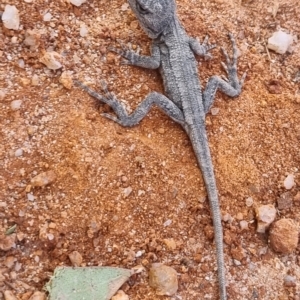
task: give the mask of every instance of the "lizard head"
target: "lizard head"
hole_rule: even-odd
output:
[[[174,0],[128,0],[130,6],[139,21],[140,25],[150,38],[155,39],[167,28],[169,24],[172,20],[175,14],[176,5]]]

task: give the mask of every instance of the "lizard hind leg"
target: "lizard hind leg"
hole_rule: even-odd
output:
[[[113,110],[116,116],[109,114],[105,113],[101,114],[103,116],[116,122],[122,126],[126,127],[130,127],[138,124],[147,114],[153,105],[157,105],[165,113],[176,122],[183,126],[185,128],[185,124],[183,112],[169,99],[165,96],[159,93],[155,92],[150,93],[146,97],[131,114],[128,114],[123,104],[118,100],[114,94],[108,91],[107,86],[103,80],[101,83],[102,89],[105,94],[105,96],[97,93],[93,90],[79,81],[75,81],[75,84],[80,87],[84,90],[91,96],[95,98],[101,102],[106,104],[110,106]]]
[[[209,80],[207,85],[203,93],[203,103],[206,114],[212,105],[214,100],[215,94],[218,89],[228,96],[231,97],[237,97],[241,92],[244,81],[246,76],[246,72],[242,75],[241,79],[238,78],[237,69],[238,51],[235,40],[232,34],[228,34],[231,41],[233,49],[233,56],[231,60],[229,56],[225,49],[221,48],[222,51],[225,58],[225,63],[222,64],[228,76],[228,81],[222,79],[218,76],[212,76]]]

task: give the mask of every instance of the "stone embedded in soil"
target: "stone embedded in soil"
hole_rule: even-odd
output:
[[[15,100],[11,102],[11,109],[14,110],[19,110],[21,106],[22,102],[22,100]]]
[[[16,235],[15,233],[7,236],[5,235],[0,235],[0,250],[7,251],[8,251],[12,248],[15,247]]]
[[[292,35],[288,34],[281,30],[278,31],[273,33],[273,34],[268,40],[268,42],[267,47],[272,50],[280,54],[284,54],[288,49],[292,43],[293,42],[293,38]]]
[[[124,291],[120,290],[110,299],[113,300],[129,300],[129,296],[127,294],[126,295]]]
[[[257,232],[261,233],[265,233],[266,229],[268,229],[271,223],[275,220],[276,214],[276,209],[273,205],[269,204],[270,205],[263,205],[258,207],[257,206],[255,210],[257,221]]]
[[[285,179],[283,183],[283,184],[285,188],[285,189],[289,190],[292,189],[295,184],[294,180],[294,176],[293,174],[289,174]]]
[[[62,60],[63,62],[62,56],[58,53],[54,51],[48,51],[50,52],[45,52],[43,56],[39,59],[40,62],[46,65],[49,69],[56,70],[62,68]]]
[[[295,287],[296,285],[296,278],[294,276],[286,275],[284,279],[284,285],[287,287]]]
[[[17,8],[13,5],[6,5],[4,11],[2,15],[2,21],[5,27],[8,29],[18,30],[19,28],[20,23],[19,12]]]
[[[270,231],[270,243],[273,249],[277,252],[283,253],[286,254],[291,253],[296,249],[298,244],[299,226],[291,219],[282,219],[275,222]]]
[[[85,0],[70,0],[70,3],[76,6],[80,6],[87,1]]]
[[[33,186],[39,187],[44,186],[50,184],[55,181],[56,177],[55,172],[51,170],[39,174],[33,178],[32,177],[31,184]]]
[[[168,266],[158,263],[154,263],[150,269],[149,274],[149,285],[156,290],[156,294],[159,295],[165,295],[169,296],[173,295],[177,292],[178,288],[178,281],[177,274],[176,270]]]
[[[12,291],[8,290],[4,291],[4,299],[7,300],[19,300],[14,294]]]
[[[81,255],[78,251],[74,251],[68,255],[71,262],[74,267],[79,267],[81,264],[83,260],[83,259]]]
[[[64,71],[61,75],[59,79],[59,81],[65,88],[70,89],[73,87],[73,81],[72,76],[70,71]]]
[[[277,201],[277,206],[279,210],[287,209],[292,207],[292,203],[293,201],[292,197],[291,192],[286,192],[282,194],[281,194],[279,199]]]
[[[36,293],[35,291],[29,299],[30,300],[46,300],[46,294],[44,292],[36,291]]]

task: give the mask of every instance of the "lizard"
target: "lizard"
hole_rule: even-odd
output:
[[[225,60],[224,66],[228,76],[228,81],[213,75],[208,81],[206,88],[202,92],[195,55],[202,56],[206,59],[211,58],[209,51],[216,46],[207,43],[207,36],[202,43],[188,35],[178,19],[175,0],[128,0],[129,5],[138,20],[141,27],[152,40],[151,52],[150,56],[141,55],[129,49],[112,48],[108,49],[124,57],[122,63],[149,69],[159,69],[164,85],[165,95],[157,92],[151,92],[146,97],[131,114],[128,114],[123,104],[118,100],[114,94],[108,91],[106,84],[102,80],[102,87],[104,95],[98,93],[76,79],[75,84],[83,89],[91,96],[111,107],[115,114],[102,113],[103,116],[114,121],[123,126],[128,127],[136,125],[145,117],[153,105],[157,106],[172,119],[182,126],[189,137],[199,166],[203,177],[212,215],[216,248],[220,300],[227,300],[225,269],[223,247],[223,233],[216,181],[206,132],[205,117],[212,105],[217,90],[221,91],[230,97],[236,97],[240,95],[246,74],[242,75],[241,79],[238,78],[237,69],[238,50],[234,37],[229,32],[229,36],[233,49],[232,59],[225,50],[221,47]]]

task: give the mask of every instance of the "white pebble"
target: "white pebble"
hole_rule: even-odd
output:
[[[240,228],[243,230],[247,230],[248,228],[248,222],[244,220],[240,221]]]
[[[22,100],[15,100],[11,102],[11,109],[14,110],[19,110],[21,106],[22,102]]]
[[[252,197],[248,197],[246,200],[246,205],[247,207],[251,207],[253,205],[253,201],[254,202]]]
[[[80,35],[81,37],[85,37],[88,33],[88,29],[86,25],[84,24],[83,23],[80,27]]]
[[[23,151],[20,147],[20,149],[17,149],[15,152],[15,157],[19,157],[23,155]]]
[[[285,189],[289,190],[292,189],[295,184],[294,180],[294,176],[293,174],[289,174],[285,179],[283,184],[284,184]]]
[[[172,220],[168,219],[168,220],[164,222],[163,226],[166,227],[172,224]]]
[[[292,43],[293,42],[293,38],[292,35],[286,33],[280,30],[276,32],[268,39],[268,43],[267,47],[272,50],[280,54],[284,54],[288,49]]]
[[[71,3],[76,6],[79,6],[86,2],[86,0],[70,0]]]
[[[19,28],[20,22],[18,9],[13,5],[14,6],[8,5],[7,6],[6,4],[5,9],[2,15],[2,20],[5,27],[9,29],[18,30]]]
[[[23,59],[19,59],[18,62],[18,66],[23,69],[24,67],[25,69],[25,63]]]
[[[34,195],[32,193],[28,193],[27,195],[27,199],[30,201],[34,201],[35,199]]]
[[[211,111],[211,113],[213,116],[218,115],[218,114],[220,110],[219,108],[212,108]]]
[[[49,13],[47,13],[43,16],[43,20],[46,22],[52,21],[51,20],[52,16],[51,13],[47,12]]]

